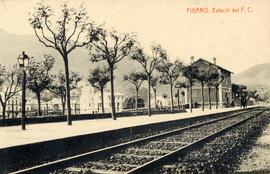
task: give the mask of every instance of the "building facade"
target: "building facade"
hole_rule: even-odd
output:
[[[221,67],[216,64],[216,60],[215,57],[213,63],[210,62],[204,59],[201,58],[191,64],[195,65],[199,68],[206,69],[212,70],[210,71],[216,72],[224,78],[222,82],[220,84],[218,88],[217,95],[218,103],[219,107],[223,107],[228,106],[231,104],[232,100],[232,91],[231,76],[232,72]],[[202,91],[201,84],[197,82],[195,82],[192,88],[192,97],[193,103],[196,103],[200,105],[202,104]],[[211,104],[215,104],[216,102],[216,89],[215,87],[211,87],[211,92],[210,94]],[[209,99],[208,88],[205,84],[204,89],[204,97],[205,105],[209,105]],[[189,88],[185,88],[185,103],[188,104],[190,99],[190,95]]]
[[[89,85],[82,87],[82,94],[80,98],[80,112],[81,114],[100,113],[102,112],[101,95],[100,91],[97,89]],[[125,98],[125,95],[121,93],[115,93],[115,104],[116,112],[121,112],[123,109],[123,102]],[[111,112],[111,96],[110,91],[104,90],[104,109],[105,113],[107,113]]]

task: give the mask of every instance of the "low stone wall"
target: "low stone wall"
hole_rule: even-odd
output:
[[[64,122],[68,119],[67,118],[65,115],[61,115],[59,116],[38,116],[34,117],[26,118],[26,124],[49,123],[56,122]],[[96,114],[84,114],[72,115],[72,120],[83,120],[100,119],[111,118],[111,114],[109,113],[98,113]],[[3,126],[11,126],[20,125],[21,123],[21,118],[8,118],[10,119],[6,119],[4,123],[2,119],[0,122],[0,127]],[[146,115],[147,113],[147,111],[141,111],[137,113],[129,111],[125,111],[127,112],[123,112],[117,113],[117,117],[125,117],[139,115]],[[167,110],[164,110],[160,111],[152,111],[153,114],[164,114],[171,113]],[[186,112],[182,110],[183,111],[175,111],[175,113]]]
[[[170,127],[183,125],[191,122],[204,120],[207,118],[216,118],[222,116],[226,114],[235,111],[227,111],[227,112],[212,114],[201,116],[197,116],[192,118],[188,118],[171,121],[164,122],[160,123],[154,123],[150,124],[131,127],[108,131],[90,134],[77,136],[42,142],[23,145],[0,149],[0,173],[6,173],[23,168],[28,167],[40,161],[45,162],[43,161],[53,160],[65,156],[69,156],[88,151],[97,149],[106,145],[111,145],[115,144],[117,140],[136,134],[140,134],[146,132],[160,130]]]

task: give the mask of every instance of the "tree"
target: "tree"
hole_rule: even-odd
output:
[[[69,77],[69,54],[77,48],[85,46],[93,41],[98,39],[97,36],[100,30],[99,28],[95,28],[93,23],[89,23],[86,9],[81,5],[78,9],[70,8],[65,2],[61,7],[61,12],[59,16],[56,21],[52,21],[55,17],[54,13],[52,9],[49,5],[42,3],[38,3],[36,7],[34,12],[30,15],[29,21],[34,30],[35,34],[37,38],[45,47],[52,48],[59,52],[64,62],[65,78],[65,82],[67,102],[67,121],[68,125],[72,125],[71,112]]]
[[[220,85],[223,81],[224,80],[224,76],[218,73],[218,76],[214,82],[215,91],[216,105],[216,109],[218,109],[218,90]]]
[[[116,120],[115,111],[115,107],[114,86],[114,71],[116,67],[117,62],[118,63],[125,58],[132,52],[135,42],[135,35],[125,34],[121,34],[115,31],[110,32],[106,31],[108,30],[102,29],[98,36],[98,40],[96,40],[90,44],[89,43],[90,56],[90,60],[93,62],[106,61],[108,64],[110,73],[111,95],[111,115],[113,120]]]
[[[212,106],[211,101],[211,89],[214,85],[219,77],[218,73],[210,70],[208,70],[206,74],[206,84],[208,88],[208,92],[209,104],[209,108],[211,111]]]
[[[64,73],[60,71],[57,75],[53,75],[52,78],[52,80],[49,86],[48,85],[48,90],[57,95],[61,98],[62,108],[62,112],[64,116],[65,114],[65,106],[67,99],[67,93],[65,85],[66,85],[66,80],[65,75]],[[72,72],[69,78],[69,84],[70,88],[68,89],[72,90],[76,88],[78,83],[81,79],[81,78],[78,73]]]
[[[204,86],[207,80],[207,70],[203,69],[198,69],[198,72],[195,77],[197,81],[198,80],[199,81],[201,85],[201,89],[202,103],[202,111],[204,111],[204,104],[205,106],[204,97]]]
[[[152,45],[151,48],[152,54],[151,58],[150,56],[146,56],[143,49],[141,48],[137,48],[134,52],[134,54],[130,57],[134,60],[138,62],[142,66],[144,71],[147,76],[148,84],[148,116],[151,116],[151,80],[153,71],[155,70],[159,61],[168,59],[167,58],[167,54],[165,50],[159,45]]]
[[[184,66],[182,71],[184,78],[185,76],[188,81],[189,91],[190,95],[189,96],[189,102],[190,112],[192,112],[192,103],[193,105],[192,96],[192,87],[194,82],[196,78],[196,76],[198,73],[198,69],[195,65],[191,64],[192,65]]]
[[[27,86],[31,91],[35,93],[37,98],[38,104],[38,116],[40,116],[42,115],[41,110],[41,93],[48,88],[48,87],[51,82],[51,77],[50,72],[52,69],[54,65],[55,60],[52,56],[48,55],[44,55],[44,61],[42,61],[38,62],[32,59],[28,68],[27,85]]]
[[[161,61],[156,68],[161,73],[161,77],[165,83],[170,85],[170,89],[171,105],[171,112],[173,112],[174,111],[173,106],[174,106],[173,99],[173,89],[174,83],[180,75],[182,68],[183,63],[181,62],[177,59],[174,63],[172,63],[168,61]]]
[[[246,86],[241,85],[239,86],[244,88],[242,92],[242,101],[241,99],[242,104],[241,105],[245,108],[247,106],[247,102],[248,102],[250,98],[252,98],[257,102],[260,98],[260,96],[257,92],[257,90],[251,89],[246,88]]]
[[[143,81],[147,80],[147,77],[145,73],[139,72],[132,72],[126,75],[123,76],[124,80],[129,82],[135,86],[136,97],[135,98],[135,109],[137,113],[138,111],[138,95],[139,89]]]
[[[234,101],[239,100],[240,102],[241,107],[243,106],[244,98],[244,91],[248,88],[244,85],[238,84],[232,84],[232,90]]]
[[[165,106],[167,109],[167,103],[168,105],[167,101],[167,97],[169,96],[165,93],[163,93],[162,96],[164,98],[165,102]]]
[[[129,96],[125,97],[125,98],[123,102],[123,108],[126,109],[133,109],[135,106],[135,96],[131,95],[133,96]],[[138,100],[138,108],[141,108],[139,107],[143,108],[144,106],[144,101],[143,99],[139,97]]]
[[[257,90],[252,89],[248,89],[247,92],[247,94],[248,98],[246,99],[252,98],[256,100],[257,102],[260,98],[260,96],[257,91]]]
[[[238,84],[232,84],[232,93],[233,99],[235,102],[237,98],[238,100],[239,92],[240,88]]]
[[[0,98],[0,102],[2,107],[2,111],[3,121],[5,124],[6,114],[6,105],[9,99],[10,99],[21,90],[21,80],[22,80],[20,71],[16,64],[14,65],[11,70],[6,70],[5,67],[0,65],[0,81],[1,89]]]
[[[180,89],[183,88],[187,88],[188,87],[187,82],[183,81],[176,81],[175,84],[175,88],[177,88],[177,93],[178,103],[178,107],[180,110]],[[184,104],[183,103],[185,102],[181,101],[182,105],[182,109],[184,109]],[[184,93],[185,94],[183,90],[181,93],[182,97],[184,97]]]
[[[104,66],[100,67],[98,67],[90,71],[90,73],[88,77],[88,81],[91,85],[99,90],[101,94],[101,101],[102,113],[104,113],[104,97],[103,92],[104,94],[104,89],[109,81],[110,81],[109,73],[108,68],[107,68]]]
[[[157,88],[161,85],[160,78],[158,77],[152,77],[151,79],[151,83],[150,84],[154,92],[154,99],[155,105],[155,109],[157,109],[157,105],[156,96]]]

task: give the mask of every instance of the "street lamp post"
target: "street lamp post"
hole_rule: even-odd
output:
[[[19,55],[17,59],[18,61],[19,66],[22,70],[23,75],[22,80],[22,113],[21,122],[22,130],[25,130],[26,129],[25,118],[25,113],[26,99],[25,95],[26,91],[26,69],[29,63],[29,57],[25,54],[24,50],[21,55]]]

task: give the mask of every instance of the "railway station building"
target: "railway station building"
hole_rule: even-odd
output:
[[[229,106],[232,102],[232,91],[231,76],[232,72],[216,64],[216,58],[213,58],[213,62],[211,62],[201,58],[200,57],[197,61],[192,60],[192,64],[198,67],[198,68],[207,69],[218,73],[225,78],[223,80],[221,83],[218,88],[217,95],[218,93],[218,101],[219,107],[224,107]],[[192,91],[192,96],[193,104],[198,104],[200,107],[202,104],[202,90],[201,85],[198,81],[193,84]],[[216,89],[215,87],[211,87],[211,104],[214,106],[216,103]],[[206,84],[204,87],[204,98],[205,106],[209,105],[209,99],[208,88]],[[185,103],[188,104],[189,102],[190,95],[189,90],[189,88],[185,88]]]

